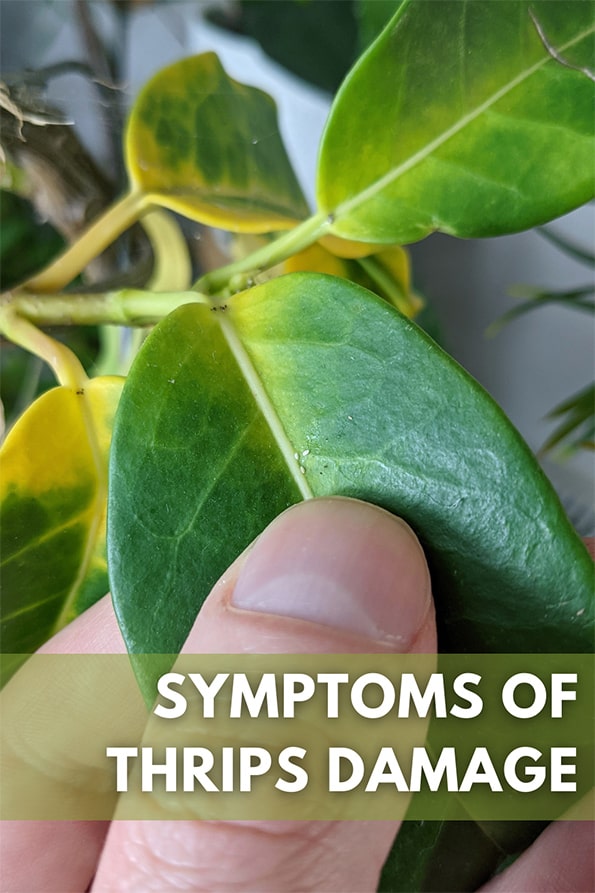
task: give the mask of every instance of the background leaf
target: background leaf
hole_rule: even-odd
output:
[[[50,224],[40,222],[36,217],[35,210],[28,200],[12,192],[2,189],[0,193],[0,291],[8,290],[31,274],[36,268],[50,260],[63,247],[63,239]],[[7,424],[11,424],[38,394],[52,386],[55,381],[50,370],[27,352],[11,343],[2,343],[0,354],[0,395]],[[15,176],[21,173],[15,168]]]
[[[549,413],[548,418],[561,420],[559,425],[555,429],[542,448],[542,453],[563,444],[563,449],[568,455],[580,447],[595,449],[595,384],[592,383],[556,407]]]
[[[463,818],[454,799],[451,814],[443,821],[406,822],[403,826],[385,864],[378,888],[383,893],[411,893],[415,891],[475,890],[491,875],[505,855],[481,830],[478,824]]]
[[[130,651],[173,652],[179,650],[204,596],[232,559],[284,506],[310,495],[341,494],[371,501],[407,518],[422,540],[432,569],[442,651],[588,651],[592,643],[592,564],[551,488],[523,441],[484,391],[421,331],[372,294],[340,279],[314,274],[291,274],[232,298],[225,311],[187,304],[162,322],[148,339],[130,373],[116,421],[111,466],[109,552],[114,602]]]
[[[126,132],[126,161],[133,188],[144,193],[150,202],[162,205],[198,221],[237,232],[265,232],[289,227],[308,214],[308,209],[286,154],[279,131],[275,105],[269,96],[258,89],[240,84],[228,77],[214,52],[184,59],[162,70],[144,87],[133,108]]]
[[[410,242],[438,229],[457,236],[478,237],[517,231],[551,219],[587,201],[594,193],[594,147],[593,108],[595,85],[591,77],[553,57],[540,32],[542,27],[557,55],[578,64],[592,57],[595,6],[590,0],[570,4],[557,0],[444,0],[440,4],[405,0],[383,33],[358,62],[338,93],[322,140],[316,197],[321,210],[334,217],[333,232],[346,238],[378,242]]]
[[[217,24],[254,38],[268,56],[300,78],[334,94],[357,54],[357,26],[354,10],[354,0],[299,0],[242,0],[230,9],[222,8],[214,9],[208,17]]]
[[[356,16],[358,23],[358,39],[360,51],[364,50],[377,38],[397,9],[401,0],[356,0]]]
[[[392,246],[368,256],[357,259],[350,259],[335,255],[319,242],[288,259],[283,265],[283,272],[320,272],[342,277],[365,287],[382,297],[398,309],[402,313],[410,318],[416,318],[424,306],[424,302],[413,290],[411,286],[410,264],[408,252],[400,246]]]
[[[119,378],[98,378],[90,380],[81,394],[65,386],[46,392],[27,410],[8,435],[0,453],[3,471],[0,493],[2,519],[0,548],[2,581],[2,646],[5,653],[30,653],[108,591],[105,549],[105,517],[107,482],[107,459],[113,418],[123,383]]]
[[[7,290],[23,280],[38,267],[47,262],[63,247],[63,239],[50,224],[40,222],[36,217],[33,206],[24,198],[5,190],[0,190],[0,290]]]

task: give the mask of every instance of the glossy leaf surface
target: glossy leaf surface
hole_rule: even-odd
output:
[[[337,95],[323,138],[318,172],[317,199],[321,210],[334,216],[333,232],[346,238],[377,242],[410,242],[437,230],[464,237],[488,236],[527,228],[559,215],[589,200],[594,195],[594,110],[595,84],[587,67],[593,64],[594,4],[590,1],[569,3],[559,0],[445,0],[439,3],[405,0],[378,39],[357,63]]]
[[[214,52],[181,60],[159,72],[145,87],[136,101],[129,120],[126,137],[126,161],[133,188],[145,194],[149,200],[204,223],[238,232],[264,232],[289,227],[309,212],[285,151],[279,132],[275,103],[268,95],[257,89],[240,84],[228,77]]]
[[[177,653],[203,600],[224,570],[269,521],[301,496],[259,408],[230,351],[219,322],[220,315],[203,306],[188,305],[165,319],[150,335],[133,365],[115,426],[111,460],[109,558],[114,604],[130,652]]]
[[[484,391],[419,329],[370,292],[331,276],[292,273],[232,298],[225,311],[200,305],[184,305],[154,330],[138,357],[125,388],[114,431],[109,541],[112,592],[125,637],[131,651],[172,652],[179,650],[200,605],[218,576],[259,531],[287,505],[303,497],[342,494],[374,502],[408,519],[421,538],[432,568],[442,651],[589,651],[592,643],[592,567],[590,559],[524,442]]]
[[[0,454],[3,471],[0,492],[2,515],[1,538],[2,610],[2,650],[6,653],[29,653],[37,648],[59,629],[88,607],[108,590],[105,548],[105,515],[107,491],[107,461],[113,418],[124,380],[117,378],[91,379],[82,394],[64,386],[44,394],[27,410],[8,435]]]

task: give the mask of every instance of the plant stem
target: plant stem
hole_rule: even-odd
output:
[[[84,325],[113,325],[142,326],[155,324],[178,307],[188,303],[199,303],[213,306],[213,302],[206,296],[193,291],[171,292],[154,292],[138,289],[124,289],[101,294],[91,293],[60,295],[36,295],[18,292],[2,309],[0,317],[0,326],[13,341],[12,334],[4,323],[5,319],[11,320],[15,318],[42,326],[75,324]]]
[[[155,292],[184,292],[188,290],[192,279],[191,261],[187,244],[180,227],[173,215],[161,209],[154,209],[145,215],[141,222],[151,244],[153,255],[153,270],[144,290]],[[131,331],[126,327],[110,325],[99,326],[100,337],[102,345],[100,355],[93,370],[93,375],[112,374],[126,374],[147,333],[139,327]]]
[[[421,308],[421,302],[417,299],[413,299],[403,291],[400,286],[377,258],[372,256],[359,258],[356,261],[372,280],[383,292],[396,309],[409,318],[413,318]]]
[[[54,261],[38,274],[26,282],[24,287],[33,292],[54,292],[59,290],[70,282],[98,255],[150,208],[145,196],[137,190],[132,190],[112,205],[73,243]]]
[[[214,295],[228,288],[233,292],[240,291],[249,286],[253,276],[280,263],[289,257],[308,247],[322,237],[332,223],[325,214],[316,214],[297,226],[261,248],[243,258],[204,275],[192,286],[195,290],[208,294]]]
[[[189,289],[192,279],[192,264],[188,247],[180,226],[173,215],[169,212],[161,209],[156,209],[145,215],[142,221],[142,225],[150,241],[153,253],[153,270],[149,281],[144,284],[146,288],[156,292],[163,291],[185,291]]]
[[[91,373],[93,377],[108,375],[116,375],[120,374],[123,333],[127,333],[128,330],[118,326],[110,326],[104,325],[98,327],[98,332],[100,345],[100,349]]]
[[[76,356],[67,346],[57,341],[38,329],[28,320],[18,315],[13,306],[3,306],[0,316],[0,329],[10,340],[44,360],[51,368],[60,384],[76,389],[84,386],[88,380],[85,370]]]

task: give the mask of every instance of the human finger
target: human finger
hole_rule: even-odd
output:
[[[3,821],[0,839],[1,890],[5,893],[57,893],[85,891],[92,880],[109,825],[108,821]],[[125,652],[125,646],[111,604],[110,596],[106,596],[55,636],[39,650],[41,654],[104,654]],[[38,702],[35,686],[30,684],[26,688],[27,702],[23,709],[32,717],[44,709],[44,705]],[[65,742],[72,747],[77,743],[65,735]]]
[[[281,515],[219,581],[203,607],[183,650],[193,653],[299,653],[434,652],[437,645],[428,571],[420,545],[408,525],[380,509],[354,500],[334,499],[305,502]],[[138,890],[249,891],[372,891],[398,826],[391,822],[126,822],[112,823],[93,889],[94,893]]]
[[[549,825],[531,846],[507,869],[482,887],[480,893],[575,893],[591,893],[595,888],[595,824],[588,821],[561,821]]]

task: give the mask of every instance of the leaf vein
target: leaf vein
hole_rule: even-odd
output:
[[[312,498],[313,494],[294,457],[295,448],[291,443],[279,416],[239,336],[231,322],[228,314],[227,318],[220,318],[219,322],[224,336],[246,382],[252,393],[258,407],[265,419],[284,459],[289,472],[303,498],[308,499]]]
[[[465,127],[473,122],[514,89],[532,76],[547,64],[553,62],[552,57],[548,54],[496,91],[487,99],[462,117],[455,123],[404,162],[375,181],[356,195],[337,206],[333,212],[336,220],[350,213],[388,187],[406,173],[422,162],[436,150],[462,131]],[[595,25],[565,43],[559,50],[563,52],[594,33]]]
[[[84,520],[85,516],[89,513],[90,503],[81,511],[71,518],[68,522],[61,524],[59,528],[54,528],[32,541],[28,541],[26,545],[1,562],[0,567],[6,567],[31,549],[33,549],[45,543]]]

